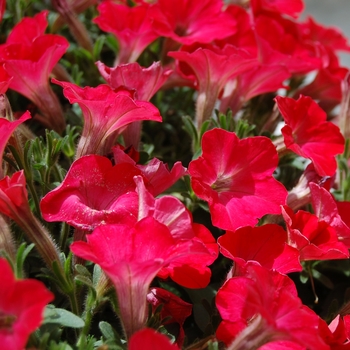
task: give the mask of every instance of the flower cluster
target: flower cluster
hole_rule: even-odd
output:
[[[5,275],[0,288],[0,348],[12,350],[97,349],[134,350],[141,349],[317,350],[350,349],[349,251],[350,247],[350,69],[340,66],[339,51],[350,51],[350,45],[338,29],[321,26],[312,18],[298,20],[304,8],[303,0],[131,0],[52,0],[50,4],[34,0],[27,9],[22,3],[0,1],[0,17],[4,35],[0,51],[0,270]]]

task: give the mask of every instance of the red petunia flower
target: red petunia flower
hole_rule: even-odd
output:
[[[152,288],[147,296],[147,302],[151,304],[154,312],[158,306],[162,305],[162,307],[160,315],[162,319],[167,319],[164,325],[176,323],[178,324],[180,328],[179,333],[176,340],[177,346],[182,347],[185,335],[183,328],[183,325],[187,317],[191,315],[192,311],[192,305],[184,301],[180,298],[174,294],[168,291],[161,288]]]
[[[330,64],[319,70],[313,81],[295,92],[294,96],[298,96],[302,95],[309,96],[313,99],[318,101],[320,107],[327,112],[332,111],[335,107],[341,103],[343,95],[342,90],[342,84],[349,71],[347,68],[339,66],[338,57],[330,50],[329,56]]]
[[[168,37],[179,43],[186,45],[190,45],[196,43],[209,43],[217,39],[225,38],[235,32],[236,28],[236,21],[232,17],[227,15],[223,10],[224,4],[222,0],[205,0],[188,2],[187,0],[158,0],[154,6],[155,9],[159,10],[154,17],[154,30],[158,32],[160,36]]]
[[[102,62],[98,61],[96,64],[102,77],[103,77],[111,88],[116,89],[122,86],[135,90],[135,99],[139,101],[149,101],[153,96],[162,86],[172,72],[172,70],[163,68],[159,62],[154,62],[150,67],[146,68],[142,67],[137,63],[122,64],[112,68],[105,66]]]
[[[32,279],[16,280],[9,264],[5,259],[0,258],[0,268],[2,279],[0,290],[0,317],[1,321],[0,342],[3,349],[20,350],[24,349],[30,334],[39,327],[43,320],[43,314],[45,306],[54,299],[54,295],[48,291],[43,283],[37,280]]]
[[[244,270],[247,262],[255,262],[267,269],[273,269],[279,272],[284,273],[294,272],[302,270],[299,260],[299,252],[294,248],[287,244],[287,232],[281,226],[274,224],[268,224],[258,227],[242,227],[234,231],[228,231],[217,240],[222,254],[235,262],[234,270],[236,275],[241,273],[240,271]]]
[[[168,78],[172,71],[172,70],[163,68],[159,62],[154,62],[150,67],[146,68],[141,67],[138,63],[133,63],[121,65],[114,68],[110,68],[106,66],[101,62],[97,62],[96,64],[102,76],[113,89],[124,87],[128,89],[135,90],[135,100],[140,101],[149,101],[153,96],[162,86]],[[132,146],[137,150],[140,141],[142,124],[141,121],[134,121],[133,123],[129,124],[123,132],[124,143],[126,147]]]
[[[112,145],[117,135],[120,134],[125,126],[135,121],[148,120],[161,121],[162,119],[157,108],[149,102],[135,100],[133,95],[130,91],[123,88],[115,90],[107,85],[100,85],[96,87],[87,87],[83,88],[71,83],[54,80],[53,81],[64,88],[64,94],[71,104],[78,103],[83,112],[84,124],[82,134],[77,147],[76,157],[78,158],[84,155],[91,154],[108,154]]]
[[[15,129],[21,124],[25,121],[31,118],[30,114],[27,110],[19,119],[12,122],[4,118],[0,118],[0,133],[1,137],[0,148],[0,169],[1,167],[0,173],[1,177],[3,176],[2,169],[2,160],[4,151],[7,143]]]
[[[8,74],[13,77],[10,83],[10,88],[22,94],[36,104],[43,114],[37,118],[43,123],[61,133],[65,126],[65,122],[61,106],[56,96],[49,85],[49,76],[52,70],[62,56],[66,51],[69,45],[68,41],[62,36],[50,34],[44,34],[47,24],[47,11],[43,11],[32,18],[25,18],[18,24],[14,27],[5,44],[0,45],[0,62]]]
[[[190,259],[194,254],[199,260],[202,256],[205,265],[208,255],[215,259],[202,242],[194,239],[178,239],[174,237],[168,228],[151,217],[147,217],[132,225],[107,225],[96,228],[93,233],[87,236],[87,242],[74,242],[71,246],[71,250],[78,256],[99,264],[114,284],[118,298],[121,319],[127,338],[145,326],[147,307],[146,299],[149,287],[152,281],[163,267],[186,258]]]
[[[251,6],[254,14],[256,15],[260,13],[260,12],[269,11],[280,14],[285,14],[290,16],[296,18],[302,13],[304,9],[304,5],[303,0],[251,0]]]
[[[241,336],[241,345],[246,339],[251,346],[248,348],[264,349],[263,344],[271,345],[265,349],[294,349],[293,345],[300,345],[311,350],[324,350],[328,349],[318,334],[318,316],[310,309],[303,305],[297,295],[297,291],[292,280],[288,277],[275,271],[267,270],[257,265],[251,265],[247,267],[245,276],[231,278],[219,289],[216,299],[216,305],[223,320],[217,329],[216,336],[228,345],[236,338]],[[248,326],[260,318],[260,321],[253,333],[249,331]]]
[[[278,158],[275,148],[270,140],[264,137],[252,137],[239,140],[236,134],[220,129],[213,129],[204,134],[202,140],[202,156],[190,163],[189,170],[193,189],[197,196],[209,203],[213,224],[218,227],[232,231],[242,226],[255,225],[260,217],[266,214],[279,214],[281,210],[279,206],[285,203],[287,192],[283,185],[273,178],[272,174],[277,166]]]
[[[333,176],[337,167],[335,156],[342,153],[344,149],[344,139],[338,127],[332,123],[327,121],[326,113],[309,97],[305,96],[300,96],[298,100],[277,96],[275,100],[286,124],[282,129],[284,140],[286,147],[302,157],[311,159],[318,174],[322,176]]]
[[[49,268],[52,268],[52,263],[55,261],[60,262],[59,253],[55,244],[47,231],[33,214],[28,203],[28,194],[26,188],[26,181],[23,169],[13,174],[11,178],[7,176],[0,180],[0,212],[15,221],[24,231],[31,242],[35,243],[37,249]]]
[[[286,67],[290,73],[305,74],[322,67],[322,60],[319,54],[320,49],[318,44],[303,40],[301,32],[300,24],[294,21],[281,16],[265,12],[255,18],[254,24],[258,47],[268,46],[269,50],[264,49],[260,53],[260,58],[264,64],[270,64],[276,62]]]
[[[326,27],[316,22],[314,18],[308,17],[305,23],[301,23],[300,27],[303,39],[304,40],[308,40],[312,42],[318,42],[334,51],[350,51],[350,47],[347,39],[341,32],[338,28],[334,27]]]
[[[135,7],[130,7],[126,5],[114,3],[113,1],[103,1],[98,6],[99,16],[94,19],[94,22],[104,31],[112,33],[118,40],[119,44],[119,50],[115,65],[135,62],[144,49],[151,43],[160,36],[154,29],[153,24],[153,9],[147,2]]]
[[[109,159],[101,156],[93,155],[89,155],[80,158],[72,164],[62,183],[56,188],[50,192],[42,199],[40,204],[43,217],[46,221],[63,221],[77,228],[91,231],[98,226],[110,223],[135,223],[137,220],[138,204],[138,198],[135,190],[136,186],[133,177],[142,174],[140,170],[133,165],[128,163],[123,163],[113,166]]]
[[[196,117],[197,127],[200,128],[203,122],[211,117],[219,94],[229,80],[256,66],[257,62],[256,58],[251,57],[245,50],[239,49],[231,45],[227,45],[222,49],[213,45],[209,45],[197,48],[199,45],[193,45],[193,47],[183,47],[181,51],[173,52],[167,54],[180,62],[178,66],[181,74],[186,78],[188,78],[197,84],[198,94],[196,105]]]

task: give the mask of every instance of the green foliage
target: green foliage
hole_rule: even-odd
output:
[[[59,308],[55,308],[55,306],[53,305],[48,305],[45,310],[44,319],[43,325],[52,324],[56,326],[65,327],[76,328],[80,328],[84,327],[84,322],[81,318],[65,309]]]

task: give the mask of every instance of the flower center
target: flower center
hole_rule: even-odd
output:
[[[212,189],[219,193],[224,192],[230,191],[232,187],[233,179],[232,181],[232,176],[227,176],[229,177],[218,177],[218,178],[211,186]]]
[[[15,315],[7,314],[6,314],[1,311],[0,312],[0,330],[4,330],[11,331],[12,329],[12,327],[15,322],[17,318]]]

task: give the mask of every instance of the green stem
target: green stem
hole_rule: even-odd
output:
[[[70,227],[67,223],[63,222],[62,224],[60,236],[60,240],[59,243],[61,251],[65,251],[66,246],[69,233]]]
[[[86,338],[88,335],[95,310],[97,306],[97,301],[95,297],[91,291],[89,291],[84,312],[84,318],[85,324],[79,336],[78,343],[77,341],[78,350],[84,350],[86,346]]]
[[[80,312],[80,310],[78,302],[75,291],[75,289],[73,289],[68,293],[67,294],[70,301],[71,307],[72,312],[76,315],[79,316]]]
[[[27,181],[27,184],[33,200],[34,201],[35,209],[35,213],[41,220],[42,218],[40,207],[40,202],[38,197],[37,192],[34,187],[33,183],[30,179],[30,181]],[[27,179],[27,173],[25,170],[25,175]]]

